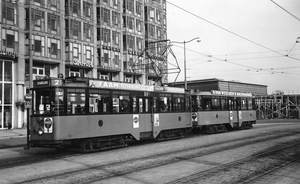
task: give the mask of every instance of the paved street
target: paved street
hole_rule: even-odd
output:
[[[58,151],[54,149],[49,149],[33,148],[29,150],[25,150],[21,147],[15,146],[0,149],[1,159],[0,174],[1,176],[0,183],[79,183],[83,182],[92,183],[241,183],[245,181],[253,183],[285,183],[294,184],[300,179],[298,171],[300,170],[299,155],[300,123],[296,121],[286,121],[284,122],[273,121],[255,124],[253,129],[209,135],[198,135],[176,140],[159,142],[153,142],[134,145],[124,148],[86,154],[68,151]],[[13,137],[20,138],[20,134],[12,130],[9,134]],[[10,176],[4,173],[12,173]],[[2,133],[2,142],[4,137]]]

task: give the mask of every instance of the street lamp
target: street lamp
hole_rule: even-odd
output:
[[[187,81],[186,72],[187,74],[186,69],[187,71],[186,66],[186,45],[185,47],[186,43],[189,43],[195,40],[197,40],[197,42],[198,42],[202,41],[198,39],[200,38],[198,37],[192,39],[190,39],[192,40],[180,42],[172,41],[172,43],[178,43],[182,44],[183,42],[184,46],[184,89],[187,90]]]

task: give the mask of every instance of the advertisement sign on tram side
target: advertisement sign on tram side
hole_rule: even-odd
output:
[[[126,83],[122,83],[110,81],[106,81],[90,80],[89,82],[89,86],[93,86],[97,88],[112,89],[126,90],[143,91],[150,91],[148,92],[154,91],[154,87],[153,86],[149,86],[138,84]]]

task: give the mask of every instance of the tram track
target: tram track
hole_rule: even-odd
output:
[[[38,183],[42,181],[46,181],[55,178],[59,182],[66,182],[65,178],[69,178],[70,183],[76,182],[80,181],[80,183],[87,183],[99,181],[119,176],[122,176],[136,172],[166,165],[182,161],[183,160],[188,160],[193,158],[200,157],[221,152],[228,150],[235,149],[245,146],[269,141],[299,134],[299,132],[284,132],[277,135],[268,135],[254,136],[251,138],[247,137],[242,140],[238,140],[230,142],[226,141],[213,144],[206,145],[201,147],[192,147],[188,149],[178,150],[170,152],[167,152],[156,155],[150,155],[150,156],[110,163],[102,165],[86,165],[84,169],[75,169],[72,171],[61,173],[53,173],[49,175],[33,178],[21,182],[24,183]]]
[[[198,182],[203,183],[201,182],[206,183],[209,179],[218,173],[223,172],[225,172],[233,168],[235,169],[241,165],[267,155],[277,153],[280,151],[288,149],[300,145],[299,140],[291,144],[281,146],[263,151],[253,155],[235,161],[220,165],[204,171],[198,172],[194,174],[166,183],[169,184],[175,184],[194,183]],[[232,184],[249,184],[254,182],[263,177],[272,173],[273,172],[283,168],[299,160],[300,160],[300,157],[295,157],[297,158],[293,158],[291,161],[283,162],[279,161],[279,162],[273,165],[272,164],[273,169],[269,170],[269,166],[268,168],[265,172],[261,172],[261,170],[254,171],[249,175],[246,177],[242,177],[236,181],[231,181],[229,182]],[[225,181],[224,180],[225,183],[230,181]],[[222,183],[221,180],[220,183]]]
[[[52,150],[49,152],[44,149],[41,152],[33,150],[35,149],[34,147],[31,151],[26,150],[20,157],[16,158],[5,158],[3,161],[0,157],[1,166],[0,164],[0,169],[4,169],[11,168],[23,165],[36,163],[43,162],[51,160],[57,160],[69,157],[80,155],[86,153],[80,153],[72,151],[58,151],[54,149],[50,148],[48,149]],[[129,147],[136,146],[142,146],[145,144],[155,144],[158,142],[148,141],[143,141],[139,142],[133,142],[129,143]],[[184,138],[184,139],[188,139],[197,137],[201,137],[215,135],[213,134],[192,134]],[[245,137],[245,139],[250,139],[269,136],[269,133],[265,133],[258,136],[256,136],[258,135]],[[223,144],[228,142],[228,140],[225,141],[219,142],[213,144],[209,144],[206,146],[212,146],[220,144]],[[284,133],[284,131],[280,131],[280,133]],[[234,142],[237,140],[229,140]],[[187,149],[193,149],[193,147],[191,147]],[[224,133],[228,133],[230,132],[226,132]],[[14,148],[12,149],[16,149],[18,148]],[[244,131],[246,130],[241,130]]]
[[[254,174],[250,177],[248,179],[244,179],[243,181],[236,182],[232,184],[253,184],[259,181],[262,183],[264,183],[264,181],[262,181],[265,177],[272,176],[275,172],[283,169],[288,167],[293,164],[299,161],[300,161],[300,158],[296,158],[287,163],[285,163],[265,172],[259,173],[255,173],[255,176]]]

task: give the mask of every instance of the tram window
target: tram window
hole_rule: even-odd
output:
[[[142,113],[143,113],[143,99],[141,98],[139,98],[139,112]]]
[[[119,96],[120,102],[120,112],[121,112],[125,113],[130,112],[130,97],[128,96]]]
[[[193,96],[191,97],[192,101],[191,99],[192,107],[192,111],[194,112],[201,111],[202,110],[201,105],[201,97],[199,96]]]
[[[145,101],[145,112],[151,112],[151,108],[150,104],[151,104],[149,100],[149,99],[146,98]]]
[[[168,97],[160,97],[159,106],[159,111],[161,112],[165,112],[169,111],[168,101]]]
[[[253,110],[253,107],[252,98],[247,99],[248,101],[248,110]]]
[[[50,105],[51,103],[50,98],[51,90],[47,89],[48,90],[36,90],[34,93],[33,111],[33,114],[49,114],[50,112]]]
[[[86,113],[85,108],[85,89],[67,89],[67,113],[70,114],[79,114]]]
[[[158,107],[157,109],[158,105],[158,102],[157,97],[153,97],[153,110],[154,112],[158,112]]]
[[[236,99],[234,99],[233,102],[233,110],[239,110],[240,109],[238,104],[238,100]]]
[[[173,95],[173,111],[181,112],[184,111],[184,99],[183,97],[185,96],[181,95]]]
[[[189,96],[185,98],[185,111],[189,112],[190,110],[191,112],[191,101]]]
[[[102,90],[93,89],[89,90],[89,113],[105,113],[109,112],[110,107],[109,104],[109,91],[107,90]]]
[[[212,110],[220,110],[220,99],[213,98],[212,101]]]
[[[229,110],[233,110],[233,100],[232,99],[228,99]]]
[[[221,110],[228,110],[228,100],[224,98],[221,98],[220,100],[221,106]]]
[[[119,113],[119,99],[118,95],[113,95],[113,99],[112,97],[113,103],[113,113]]]
[[[137,113],[138,112],[137,103],[137,97],[132,97],[132,109],[133,113]]]
[[[52,93],[51,110],[51,112],[56,113],[54,114],[60,113],[64,113],[64,101],[63,103],[64,97],[64,93],[63,89],[57,88],[53,90]]]
[[[203,110],[207,111],[211,110],[211,98],[203,98],[202,100],[202,104],[204,105],[201,105],[205,108]]]
[[[239,97],[236,101],[236,110],[241,110],[241,99]]]
[[[241,102],[241,110],[247,110],[247,102],[245,98],[242,98],[240,102]]]

